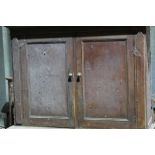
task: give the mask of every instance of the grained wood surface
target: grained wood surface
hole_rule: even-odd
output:
[[[72,83],[68,83],[67,78],[68,80],[68,71],[72,72],[72,46],[71,39],[67,38],[66,39],[62,39],[56,38],[58,39],[44,40],[20,40],[20,62],[21,80],[22,86],[21,93],[23,112],[23,124],[28,125],[50,126],[61,127],[73,127],[73,121],[72,114],[73,116],[72,93]]]
[[[128,103],[127,96],[127,80],[126,73],[127,69],[126,64],[126,42],[124,41],[111,41],[107,42],[97,41],[92,41],[94,42],[89,42],[83,43],[83,60],[84,60],[83,64],[84,83],[85,91],[84,89],[85,97],[85,103],[84,107],[85,117],[108,118],[127,118],[127,101]]]
[[[29,78],[30,76],[29,83],[30,91],[31,115],[38,116],[66,116],[66,118],[68,114],[67,105],[67,93],[66,82],[67,84],[66,75],[66,50],[65,43],[59,43],[43,44],[39,43],[41,44],[28,44],[27,47],[28,58],[29,72]]]
[[[135,85],[134,72],[135,74],[134,66],[133,41],[133,36],[113,36],[109,37],[92,37],[78,38],[76,41],[77,63],[77,72],[82,72],[82,78],[81,82],[77,84],[77,107],[78,112],[77,112],[79,123],[79,127],[94,128],[137,128],[136,121],[136,114],[135,95],[134,93],[135,89]]]
[[[23,120],[22,122],[22,114],[23,112],[21,102],[21,81],[20,66],[20,58],[19,43],[17,39],[15,37],[12,42],[13,58],[13,69],[14,75],[13,73],[14,77],[13,79],[14,81],[14,88],[15,104],[15,118],[16,118],[14,123],[17,124],[22,124]]]
[[[147,77],[146,72],[147,74],[147,59],[146,48],[146,44],[145,35],[141,34],[143,33],[138,33],[138,34],[134,36],[135,44],[136,49],[137,53],[134,52],[135,56],[135,93],[136,97],[137,113],[137,122],[138,128],[145,128],[147,125],[147,117],[146,119],[147,112],[146,114],[147,108],[147,89],[146,85]]]
[[[17,103],[16,107],[17,113],[17,120],[21,118],[22,125],[48,126],[55,127],[95,128],[146,128],[146,113],[145,109],[147,104],[146,97],[146,67],[147,60],[145,42],[145,36],[140,33],[136,35],[110,36],[67,38],[39,39],[17,40],[14,43],[17,50],[14,55],[18,56],[15,60],[14,71],[19,74],[15,74],[15,96]],[[72,73],[73,77],[68,82],[68,75]],[[79,77],[79,72],[82,75]],[[19,42],[17,47],[17,42]]]

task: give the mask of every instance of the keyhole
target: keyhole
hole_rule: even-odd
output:
[[[46,55],[46,52],[44,50],[43,55]]]

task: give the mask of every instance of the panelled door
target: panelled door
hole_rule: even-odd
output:
[[[15,89],[16,111],[16,122],[23,125],[49,126],[58,127],[74,127],[73,116],[73,109],[72,96],[73,98],[72,90],[72,73],[73,67],[72,56],[73,58],[72,39],[70,38],[57,38],[53,39],[45,39],[19,40],[13,39],[14,57],[14,69]]]
[[[14,39],[13,42],[14,77],[15,99],[15,118],[16,124],[41,126],[60,127],[87,128],[145,128],[145,102],[146,98],[145,83],[145,70],[146,64],[145,39],[144,34],[140,33],[136,35],[108,36],[65,38],[41,39],[34,39],[20,40]]]
[[[137,79],[136,75],[137,71],[136,66],[137,57],[141,59],[140,61],[144,64],[143,59],[136,55],[136,53],[143,53],[144,42],[143,41],[140,34],[139,40],[135,41],[135,36],[130,35],[126,36],[85,37],[76,39],[76,50],[77,68],[76,72],[78,78],[76,96],[77,108],[78,126],[81,128],[136,128],[138,119],[137,118],[137,109],[138,97],[137,90],[142,92],[141,86],[144,87],[143,69],[139,67],[137,69],[141,71],[140,75],[143,81],[139,78]],[[138,103],[141,107],[141,111],[143,114],[144,101],[143,99]],[[141,46],[135,52],[136,44]],[[136,80],[137,80],[143,85],[139,85]],[[140,94],[142,98],[144,97],[144,94]],[[140,88],[136,88],[137,85]]]

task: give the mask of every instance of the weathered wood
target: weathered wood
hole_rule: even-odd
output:
[[[77,113],[79,122],[79,127],[96,128],[145,128],[145,110],[144,108],[146,103],[145,68],[146,60],[144,59],[145,55],[146,49],[142,48],[145,46],[144,39],[139,36],[140,34],[134,36],[130,35],[128,36],[94,37],[89,37],[79,38],[76,40],[77,62],[77,72],[82,72],[82,81],[77,84],[77,96],[76,100],[78,109]],[[120,81],[120,86],[118,82],[118,81]],[[136,42],[134,40],[136,37]]]
[[[145,43],[146,38],[141,32],[136,35],[106,36],[92,37],[66,38],[40,39],[31,39],[16,41],[14,39],[14,49],[17,48],[18,53],[14,64],[15,72],[17,73],[14,78],[19,81],[15,81],[15,98],[18,98],[16,107],[20,109],[17,115],[22,116],[21,121],[24,125],[49,126],[58,127],[92,128],[147,128],[146,121],[147,91],[146,83],[147,79],[147,51]],[[68,76],[71,72],[73,76],[71,80],[68,83]],[[82,76],[78,76],[80,72]]]
[[[23,120],[22,122],[22,115],[23,111],[21,103],[21,75],[20,70],[21,72],[20,67],[20,53],[19,49],[20,49],[18,40],[16,38],[12,40],[12,44],[13,58],[13,70],[14,74],[12,75],[14,75],[13,79],[14,83],[14,88],[15,104],[15,120],[14,120],[15,122],[13,123],[18,124],[22,124]]]
[[[73,58],[72,41],[70,38],[56,38],[54,39],[46,39],[24,40],[20,40],[19,44],[20,50],[19,49],[20,57],[20,62],[19,67],[20,65],[21,79],[21,100],[23,112],[23,124],[26,125],[53,126],[56,127],[73,127],[74,122],[73,119],[73,105],[72,82],[67,81],[69,72],[72,72],[73,67],[72,56]]]
[[[147,91],[146,84],[146,66],[147,62],[146,51],[146,45],[145,38],[144,34],[140,33],[139,32],[136,36],[135,34],[135,48],[138,52],[135,56],[135,93],[136,99],[135,97],[137,109],[137,127],[140,128],[146,128],[146,112],[147,98],[146,89]]]

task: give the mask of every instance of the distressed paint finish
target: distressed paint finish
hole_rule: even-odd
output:
[[[11,46],[10,33],[8,29],[9,28],[4,27],[0,27],[0,111],[2,110],[5,104],[9,102],[8,89],[8,80],[7,82],[6,78],[12,77],[12,61],[11,50]],[[4,126],[4,118],[6,117],[4,113],[0,112],[0,125]]]

